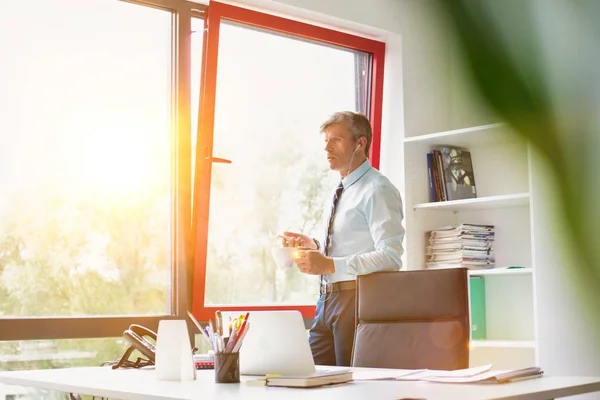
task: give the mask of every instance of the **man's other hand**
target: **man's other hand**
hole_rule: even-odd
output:
[[[299,248],[293,258],[296,263],[299,270],[304,273],[313,275],[330,274],[335,273],[335,266],[332,258],[322,255],[319,251],[306,248]]]
[[[308,236],[304,234],[292,232],[283,232],[283,238],[282,243],[284,247],[300,247],[315,250],[317,249],[317,246],[313,239]]]

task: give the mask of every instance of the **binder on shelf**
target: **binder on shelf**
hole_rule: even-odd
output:
[[[486,312],[485,289],[485,279],[482,277],[474,276],[469,278],[470,280],[470,296],[471,318],[471,338],[478,340],[486,339]]]

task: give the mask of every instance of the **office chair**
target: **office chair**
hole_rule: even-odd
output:
[[[448,370],[468,368],[470,330],[468,296],[468,272],[466,268],[380,272],[357,277],[356,314],[357,327],[354,342],[352,365],[356,367],[374,367],[383,368]]]

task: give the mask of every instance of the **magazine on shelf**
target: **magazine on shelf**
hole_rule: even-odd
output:
[[[463,199],[476,198],[477,194],[473,169],[471,158],[471,154],[468,150],[460,148],[447,146],[442,146],[439,150],[441,154],[443,179],[445,186],[446,196],[447,200],[459,200]]]
[[[433,230],[429,231],[429,237],[425,251],[427,268],[448,268],[465,267],[471,269],[486,269],[495,267],[495,254],[494,250],[495,228],[493,225],[486,225],[478,224],[465,223],[455,226],[446,226]]]
[[[430,201],[435,202],[468,199],[477,197],[477,193],[473,168],[471,157],[471,153],[466,149],[452,146],[441,146],[431,150],[426,156],[427,161]]]

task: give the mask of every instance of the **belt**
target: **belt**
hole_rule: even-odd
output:
[[[349,281],[342,281],[334,283],[326,283],[321,285],[320,292],[321,295],[334,292],[338,292],[348,290],[356,290],[356,280],[351,280]]]

